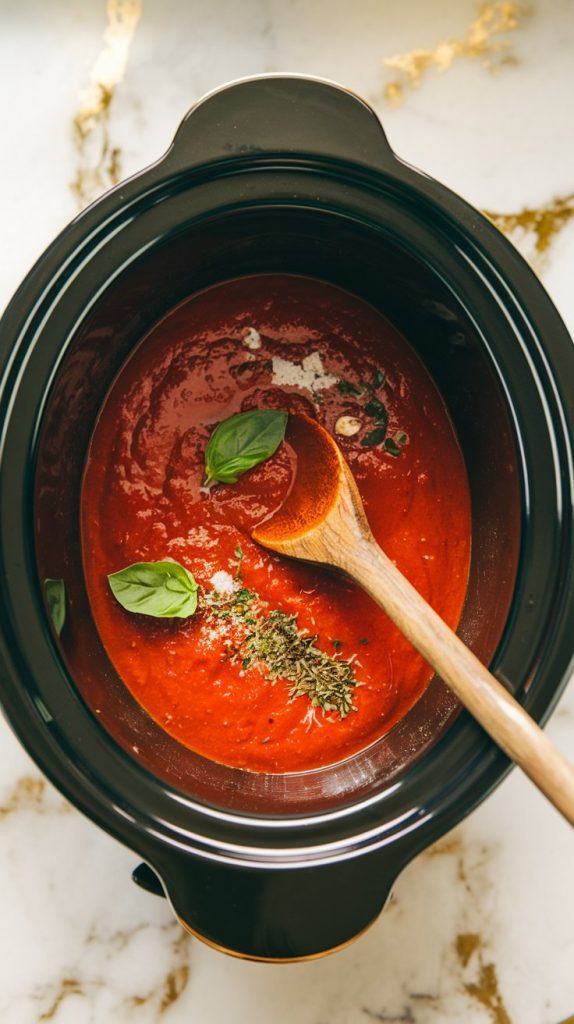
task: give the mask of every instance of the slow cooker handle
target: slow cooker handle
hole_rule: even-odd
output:
[[[241,81],[214,92],[193,107],[181,123],[170,149],[159,165],[167,163],[178,172],[214,162],[264,158],[280,155],[293,157],[337,160],[362,164],[380,171],[397,162],[375,113],[362,99],[338,85],[303,77],[269,75]]]

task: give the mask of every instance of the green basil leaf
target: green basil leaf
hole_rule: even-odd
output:
[[[65,584],[63,579],[52,579],[48,578],[44,580],[44,588],[49,612],[56,632],[59,637],[65,623],[66,615],[66,605]]]
[[[273,410],[253,410],[232,416],[218,425],[211,436],[205,452],[206,486],[213,481],[233,484],[244,473],[273,455],[283,440],[287,421],[287,412]]]
[[[373,387],[376,391],[384,384],[386,377],[385,373],[377,369],[373,375]]]
[[[358,396],[362,395],[362,389],[348,380],[344,379],[340,379],[337,383],[337,387],[339,391],[343,394]]]
[[[364,408],[365,413],[370,417],[374,418],[382,426],[386,429],[388,425],[388,414],[385,405],[380,400],[373,396],[366,404]]]
[[[385,441],[386,433],[386,426],[384,427],[378,427],[369,432],[362,438],[361,443],[364,446],[374,446],[382,443]]]
[[[390,439],[386,439],[384,443],[384,447],[387,452],[395,458],[400,456],[401,450],[394,440]]]
[[[198,600],[198,585],[190,572],[178,563],[169,561],[135,563],[108,576],[109,585],[115,598],[123,608],[130,612],[156,617],[169,618],[187,618],[196,611]]]

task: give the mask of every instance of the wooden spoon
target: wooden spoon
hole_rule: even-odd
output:
[[[371,532],[354,478],[337,445],[324,428],[305,415],[289,416],[288,440],[297,457],[297,469],[290,492],[281,507],[269,518],[255,528],[251,534],[257,542],[279,553],[343,570],[374,599],[507,755],[516,762],[570,823],[574,825],[574,768],[518,703],[419,594],[377,544]]]

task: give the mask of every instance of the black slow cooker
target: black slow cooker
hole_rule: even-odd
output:
[[[540,723],[548,717],[568,677],[574,638],[572,571],[572,471],[574,351],[564,326],[544,290],[519,255],[480,214],[435,181],[407,166],[392,152],[373,110],[348,91],[316,79],[270,76],[239,82],[211,95],[191,109],[164,158],[107,194],[74,221],[39,260],[14,297],[0,325],[0,547],[2,563],[1,699],[8,720],[36,763],[72,803],[143,859],[135,879],[165,894],[185,927],[215,947],[253,959],[290,960],[315,956],[345,944],[375,919],[404,865],[473,809],[504,777],[510,764],[437,678],[401,724],[367,750],[335,766],[289,776],[255,774],[214,764],[180,745],[151,720],[115,675],[92,621],[82,576],[79,537],[79,490],[85,453],[96,416],[110,383],[135,344],[155,321],[188,295],[219,281],[265,271],[302,274],[336,283],[374,304],[407,336],[437,381],[458,432],[470,480],[473,516],[472,568],[460,634]],[[41,583],[47,576],[66,580],[69,616],[59,641],[52,627]]]

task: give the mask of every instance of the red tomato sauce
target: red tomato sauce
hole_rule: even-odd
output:
[[[321,281],[287,275],[258,275],[228,282],[192,296],[151,329],[121,370],[106,399],[96,424],[86,465],[81,502],[84,571],[95,622],[112,664],[135,698],[170,735],[207,758],[250,771],[277,773],[308,770],[340,761],[375,742],[406,714],[427,687],[433,672],[369,597],[349,580],[322,569],[287,560],[260,547],[251,539],[250,530],[281,503],[290,485],[293,466],[289,446],[284,442],[274,457],[247,472],[235,483],[203,489],[205,447],[216,425],[233,414],[255,408],[304,412],[317,418],[336,438],[355,476],[374,535],[385,551],[452,628],[458,624],[466,592],[470,553],[470,501],[463,457],[442,399],[422,363],[404,339],[377,310],[352,295]],[[159,619],[127,612],[114,600],[106,576],[135,562],[173,559],[190,570],[207,595],[224,580],[253,590],[268,609],[296,615],[297,628],[317,635],[316,645],[330,655],[351,661],[358,685],[354,691],[355,710],[342,719],[337,712],[311,711],[307,696],[290,699],[288,680],[270,681],[263,666],[230,659],[226,622],[214,622],[201,608],[189,619]],[[361,443],[378,426],[369,403],[374,396],[388,412],[387,438],[397,438],[394,455],[380,443]],[[349,437],[337,433],[342,415],[360,421],[360,431]]]

